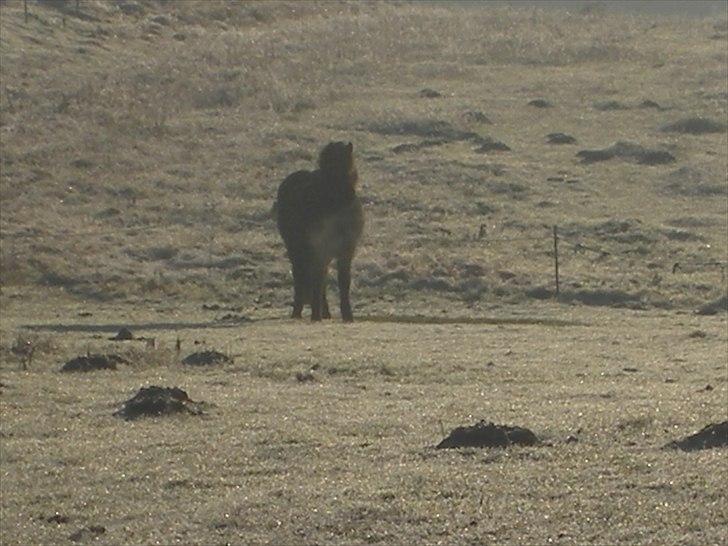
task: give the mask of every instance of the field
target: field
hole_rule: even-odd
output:
[[[0,544],[15,544],[724,544],[728,539],[725,448],[690,452],[662,449],[665,444],[728,418],[728,335],[725,270],[728,257],[728,14],[706,19],[674,19],[606,13],[597,7],[568,13],[483,5],[468,8],[432,3],[133,1],[30,2],[27,21],[20,0],[0,4]],[[291,171],[313,167],[320,146],[333,139],[354,142],[368,226],[354,265],[354,324],[340,323],[334,283],[329,290],[334,320],[318,324],[288,319],[292,294],[289,267],[270,212],[278,183]],[[482,420],[530,428],[542,441],[534,447],[434,449],[451,429]],[[180,386],[204,413],[124,421],[112,414],[143,386]],[[114,371],[59,373],[66,360],[89,353],[117,353],[129,361]],[[229,356],[227,363],[199,368],[180,364],[180,357],[210,348]],[[560,293],[556,298],[553,274],[553,225],[559,233]],[[549,143],[551,132],[574,136],[573,143]],[[123,326],[138,339],[110,341]],[[17,353],[32,346],[32,359]]]

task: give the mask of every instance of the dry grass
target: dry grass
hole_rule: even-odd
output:
[[[11,304],[13,317],[21,307],[36,317],[32,322],[63,345],[22,373],[10,359],[2,360],[2,544],[59,543],[83,527],[103,526],[98,543],[297,544],[479,544],[483,543],[640,544],[722,543],[728,531],[722,449],[688,454],[660,449],[668,442],[726,417],[724,403],[728,388],[723,351],[727,342],[725,318],[609,310],[532,305],[490,317],[493,324],[360,322],[349,327],[264,320],[236,327],[218,328],[210,312],[179,304],[177,325],[157,328],[170,312],[137,312],[125,317],[115,305],[96,305],[94,317],[74,318],[82,308],[64,304],[49,314],[42,301]],[[547,444],[536,448],[437,451],[432,448],[453,427],[483,419],[528,426]],[[208,402],[206,417],[173,417],[125,422],[110,415],[140,388],[152,384],[183,387],[194,401]],[[95,352],[122,351],[134,366],[86,374],[59,374],[61,361],[88,348]],[[204,346],[233,354],[234,364],[188,369],[168,360],[178,334],[183,341],[183,355]],[[154,350],[105,341],[99,327],[125,320],[132,322],[134,333],[156,336],[160,346]],[[296,376],[312,369],[312,380],[302,381]],[[19,328],[20,322],[5,320],[4,328]],[[706,335],[698,339],[689,335],[698,329]],[[48,520],[58,513],[66,523]]]
[[[323,142],[338,138],[355,141],[370,215],[367,243],[358,262],[362,271],[390,273],[395,259],[414,284],[375,287],[394,296],[439,276],[456,288],[455,262],[476,263],[484,269],[467,287],[448,291],[456,301],[519,299],[531,288],[549,283],[549,225],[579,222],[586,226],[611,220],[642,223],[634,227],[659,234],[642,245],[605,245],[615,258],[597,263],[591,254],[566,257],[563,270],[567,280],[592,288],[648,293],[648,299],[661,305],[693,305],[720,292],[720,272],[708,271],[704,276],[666,275],[674,263],[721,260],[726,254],[726,134],[692,136],[659,133],[665,123],[694,115],[723,120],[726,115],[726,40],[714,39],[716,21],[668,22],[600,14],[548,13],[500,8],[463,10],[408,5],[136,2],[140,13],[128,16],[108,2],[81,2],[84,19],[68,14],[61,26],[60,10],[32,5],[33,18],[24,25],[20,2],[3,4],[0,110],[2,112],[2,252],[1,270],[4,286],[56,286],[86,298],[233,297],[246,306],[261,297],[277,307],[288,282],[281,247],[268,213],[277,184],[288,171],[309,166]],[[580,147],[600,149],[620,139],[671,152],[678,164],[654,167],[611,161],[598,165],[580,165],[575,154]],[[426,140],[428,127],[449,127],[438,136],[444,143],[415,153],[392,153],[396,146]],[[513,151],[483,155],[462,134],[474,133],[504,141]],[[658,232],[677,217],[705,222],[676,241]],[[489,237],[543,237],[543,241],[487,246],[474,237],[485,223]],[[579,139],[579,147],[546,145],[545,134],[568,131]],[[613,99],[630,109],[602,112],[593,103]],[[492,126],[469,121],[467,111],[483,112],[493,121]],[[555,105],[543,110],[526,105],[533,98],[545,98]],[[419,89],[434,88],[445,96],[421,99]],[[695,171],[708,192],[690,191]],[[669,110],[636,108],[651,99]]]
[[[83,527],[103,526],[98,543],[305,544],[398,543],[720,544],[728,535],[721,451],[687,454],[660,451],[662,444],[726,417],[726,317],[696,317],[692,310],[727,293],[720,269],[695,266],[728,256],[727,133],[665,133],[660,128],[692,117],[727,122],[726,20],[660,20],[591,12],[566,14],[492,7],[472,9],[402,3],[82,1],[79,16],[70,2],[30,2],[32,17],[25,23],[20,0],[0,3],[0,440],[2,463],[0,537],[3,544],[58,544]],[[291,291],[288,264],[269,212],[278,183],[292,170],[310,168],[323,142],[340,139],[354,141],[368,223],[354,271],[354,326],[294,324],[284,319]],[[442,430],[483,419],[530,427],[552,445],[531,449],[435,452]],[[214,403],[206,416],[124,423],[110,416],[121,402],[149,383],[184,387],[193,399]],[[676,163],[650,166],[618,160],[581,164],[577,151],[607,148],[620,140],[673,154]],[[129,369],[75,376],[56,373],[62,362],[80,354],[122,350],[134,363]],[[186,353],[207,346],[235,356],[234,364],[212,370],[180,368],[173,347],[178,334]],[[552,303],[552,225],[560,226],[563,303]],[[160,342],[156,350],[136,341],[120,345],[107,339],[122,325]],[[37,349],[26,373],[10,348],[29,339]],[[575,136],[577,145],[549,145],[545,136],[556,131]],[[478,153],[487,136],[505,143],[512,151]],[[529,106],[532,99],[545,99],[552,108]],[[425,99],[425,87],[443,95]]]

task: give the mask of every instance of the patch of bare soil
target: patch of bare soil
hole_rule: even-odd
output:
[[[550,144],[573,144],[577,142],[573,136],[563,133],[557,132],[555,133],[551,133],[547,135],[547,142]]]
[[[708,425],[695,434],[686,437],[681,440],[670,442],[664,447],[670,449],[678,449],[684,451],[692,451],[723,447],[728,447],[728,420],[720,423],[716,423]]]
[[[698,117],[690,117],[673,122],[665,125],[659,129],[663,132],[674,132],[686,134],[692,134],[721,133],[726,131],[726,124],[708,118]]]
[[[665,185],[661,188],[665,193],[677,195],[687,196],[708,197],[716,195],[725,195],[728,189],[724,181],[719,180],[704,169],[688,166],[684,166],[666,175],[664,179]]]
[[[435,447],[441,449],[468,447],[507,447],[513,445],[524,445],[529,446],[538,444],[539,440],[533,432],[526,428],[515,426],[499,425],[481,420],[473,426],[456,428]]]
[[[98,370],[116,370],[118,364],[129,364],[129,361],[119,355],[113,354],[98,354],[94,355],[84,355],[76,357],[66,362],[60,370],[62,372],[86,372]]]
[[[203,413],[200,403],[193,402],[185,391],[176,387],[167,387],[151,386],[141,388],[136,395],[124,403],[121,409],[112,415],[128,420],[132,420],[146,416],[159,416],[180,413],[199,415]]]
[[[71,534],[68,538],[73,542],[87,542],[95,540],[106,532],[106,528],[102,526],[92,525],[93,526],[84,527],[78,530]]]
[[[116,335],[108,339],[114,341],[125,341],[134,339],[133,333],[127,328],[123,326]]]
[[[593,106],[596,110],[604,111],[626,110],[630,107],[616,100],[609,100],[607,101],[599,101],[594,103]]]
[[[725,295],[711,302],[709,302],[701,306],[696,312],[697,314],[702,315],[715,315],[723,312],[728,313],[728,295]]]
[[[182,364],[193,366],[202,366],[211,365],[232,363],[232,359],[226,355],[217,351],[209,350],[192,353],[182,360]]]
[[[548,101],[544,99],[535,99],[528,102],[528,105],[538,108],[549,108],[553,107],[553,104]]]
[[[492,151],[510,151],[511,149],[509,146],[502,142],[494,139],[488,136],[484,136],[477,140],[479,147],[474,150],[475,152],[480,153],[486,153]]]
[[[609,160],[615,158],[639,164],[652,165],[671,163],[675,161],[675,157],[667,151],[649,149],[637,144],[625,141],[619,141],[611,146],[603,149],[595,150],[583,150],[578,152],[577,156],[581,158],[582,163],[591,163]]]

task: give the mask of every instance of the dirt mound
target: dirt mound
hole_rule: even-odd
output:
[[[232,359],[226,355],[217,351],[211,350],[206,351],[196,352],[189,355],[182,360],[182,364],[193,366],[202,366],[211,365],[232,363]]]
[[[124,403],[121,409],[113,414],[126,420],[133,420],[140,417],[168,415],[178,413],[186,413],[196,415],[202,415],[201,404],[192,401],[184,390],[176,387],[167,387],[152,386],[141,388],[135,396]]]
[[[609,100],[607,101],[602,101],[596,102],[592,105],[596,110],[603,111],[607,111],[626,110],[630,107],[626,105],[615,100]]]
[[[670,442],[664,447],[670,449],[677,449],[685,451],[691,451],[723,447],[728,447],[728,421],[711,424],[705,427],[695,434],[686,437],[681,440]]]
[[[623,160],[640,164],[651,165],[670,163],[675,161],[675,157],[667,151],[655,150],[649,149],[634,143],[624,141],[620,141],[609,147],[598,150],[583,150],[578,152],[577,156],[581,158],[582,163],[591,163],[609,160],[614,158],[618,158]]]
[[[648,109],[665,110],[669,108],[667,108],[662,106],[658,103],[652,100],[648,99],[641,101],[637,108]]]
[[[447,142],[443,140],[434,139],[436,140],[425,140],[419,143],[404,143],[393,147],[391,151],[396,154],[406,153],[411,152],[415,152],[428,147],[438,146]]]
[[[707,170],[690,166],[684,166],[667,174],[664,179],[666,185],[662,188],[665,193],[686,196],[702,196],[725,195],[727,190],[725,183],[713,175]]]
[[[573,136],[564,133],[560,133],[551,133],[547,135],[547,142],[550,144],[572,144],[577,142]]]
[[[538,108],[549,108],[553,107],[553,104],[548,101],[544,99],[535,99],[528,102],[528,105]]]
[[[73,533],[68,537],[70,541],[77,542],[89,542],[93,541],[106,532],[106,528],[102,526],[94,525],[89,526],[81,528]]]
[[[701,306],[696,312],[697,314],[702,315],[715,315],[723,312],[728,313],[728,295],[725,295],[711,302],[709,302]]]
[[[443,120],[421,119],[406,119],[401,120],[382,122],[368,122],[362,125],[361,129],[380,134],[390,136],[415,136],[439,143],[460,141],[462,142],[469,141],[485,147],[495,145],[499,146],[491,149],[505,150],[509,149],[505,144],[495,141],[489,137],[484,137],[472,131],[464,131]],[[400,151],[411,151],[406,148]]]
[[[527,428],[499,425],[481,420],[473,426],[456,428],[435,447],[439,449],[466,447],[507,447],[513,445],[537,445],[539,441],[535,434]]]
[[[418,96],[422,97],[423,98],[439,98],[443,97],[442,93],[436,90],[429,88],[424,88],[418,92]]]
[[[674,132],[686,134],[692,134],[721,133],[726,131],[726,124],[706,118],[700,117],[693,117],[683,119],[664,125],[659,129],[663,132]]]
[[[488,136],[478,138],[476,141],[480,146],[473,151],[480,153],[486,153],[492,151],[509,151],[512,149],[507,145],[500,141],[498,141]]]
[[[86,372],[105,369],[116,370],[118,364],[130,364],[125,358],[115,354],[97,354],[95,355],[88,355],[75,357],[64,364],[60,371],[63,372]]]
[[[492,121],[483,113],[479,111],[467,111],[462,115],[467,121],[475,123],[492,124]]]
[[[114,341],[123,341],[130,340],[134,339],[133,333],[127,328],[123,326],[116,335],[108,339]]]

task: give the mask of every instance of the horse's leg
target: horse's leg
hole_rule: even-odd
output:
[[[340,308],[343,321],[348,322],[353,322],[353,315],[351,307],[350,296],[351,270],[351,257],[338,258],[337,263],[338,283],[340,298]]]

